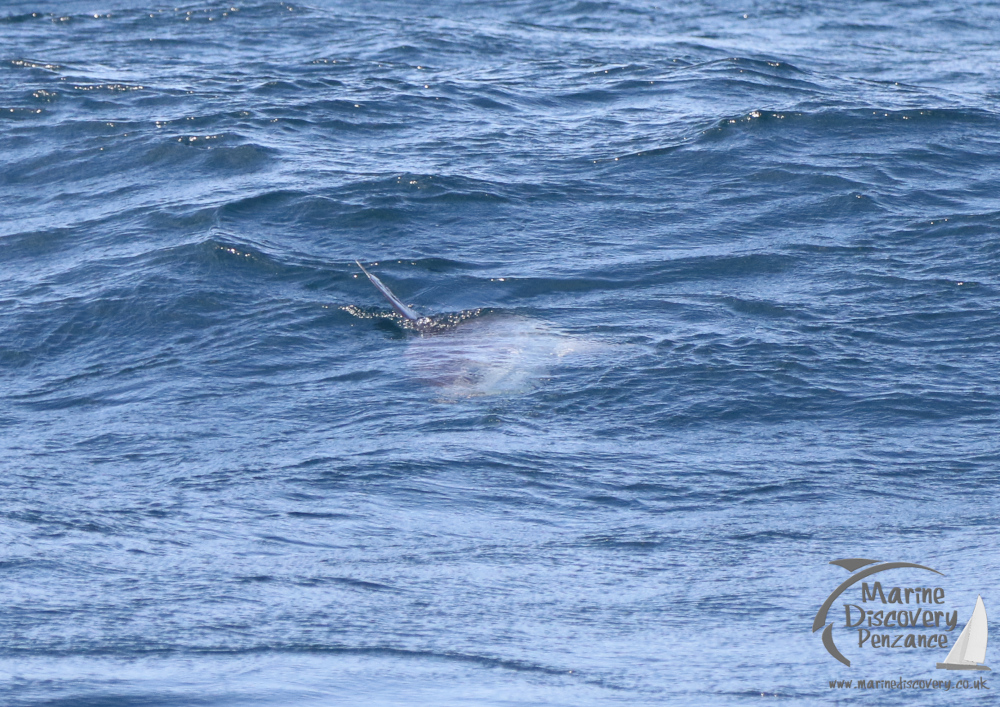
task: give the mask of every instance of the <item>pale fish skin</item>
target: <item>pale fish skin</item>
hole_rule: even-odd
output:
[[[407,365],[419,380],[442,389],[448,398],[524,393],[536,387],[558,363],[568,356],[595,351],[599,345],[560,332],[540,321],[521,316],[470,310],[459,313],[425,317],[406,305],[379,279],[355,261],[375,287],[389,302],[396,314],[394,318],[403,328],[415,333],[409,339],[406,355]],[[358,316],[357,307],[343,308]]]
[[[447,396],[464,397],[519,394],[532,390],[568,357],[594,350],[597,345],[559,332],[542,322],[521,316],[489,314],[464,320],[461,324],[438,333],[423,333],[410,337],[406,353],[407,365],[421,381],[440,388]]]

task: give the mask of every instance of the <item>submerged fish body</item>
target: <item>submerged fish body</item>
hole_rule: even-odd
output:
[[[428,317],[419,314],[396,297],[386,285],[357,262],[359,266],[373,284],[390,303],[402,327],[414,333],[409,339],[405,356],[407,367],[424,383],[441,388],[451,397],[464,397],[518,393],[530,390],[549,373],[552,367],[567,355],[589,348],[584,342],[555,330],[543,322],[526,317],[477,309]]]
[[[582,347],[574,338],[558,332],[541,322],[526,317],[491,314],[470,319],[459,325],[439,333],[422,333],[412,337],[408,344],[406,358],[408,366],[421,381],[441,388],[450,395],[458,397],[521,393],[533,388],[566,356]]]

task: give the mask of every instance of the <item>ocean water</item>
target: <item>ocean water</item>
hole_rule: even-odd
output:
[[[960,618],[951,645],[981,594],[989,613],[999,607],[1000,217],[1000,10],[995,3],[630,1],[156,3],[137,0],[7,0],[0,10],[0,703],[19,707],[335,705],[987,704],[988,691],[835,690],[833,678],[966,678],[934,667],[944,651],[871,651],[838,623],[836,643],[855,665],[837,663],[811,628],[820,603],[848,575],[829,561],[857,557],[929,565]],[[454,325],[427,334],[408,328],[353,263],[357,258],[417,312]],[[894,569],[885,587],[930,579]]]

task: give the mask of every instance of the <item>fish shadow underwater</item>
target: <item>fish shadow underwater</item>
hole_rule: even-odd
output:
[[[552,375],[556,366],[567,364],[577,357],[595,352],[604,346],[559,331],[542,321],[491,309],[478,309],[428,316],[423,316],[404,303],[378,278],[356,261],[359,267],[392,307],[394,315],[380,316],[406,332],[405,364],[417,380],[439,389],[445,398],[463,398],[481,396],[512,395],[531,391]],[[369,318],[373,317],[354,305],[341,308],[355,316]]]

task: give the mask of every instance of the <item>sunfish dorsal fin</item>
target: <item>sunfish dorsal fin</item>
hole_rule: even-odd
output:
[[[422,318],[412,309],[403,303],[399,298],[394,295],[390,289],[375,276],[368,272],[357,259],[355,262],[373,284],[386,298],[394,310],[401,316],[410,321],[416,322]]]

